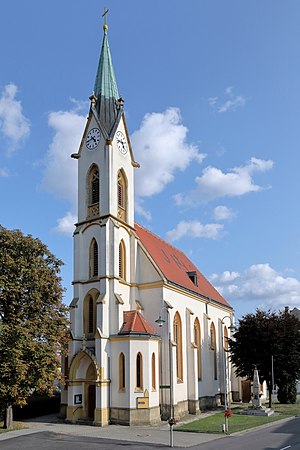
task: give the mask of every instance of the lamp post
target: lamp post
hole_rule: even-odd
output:
[[[170,391],[170,413],[168,422],[169,424],[169,446],[173,448],[173,427],[175,422],[174,419],[173,395],[174,390],[173,389],[173,355],[171,335],[170,319],[170,315],[169,310],[167,307],[163,307],[160,312],[159,317],[155,322],[157,323],[159,327],[162,327],[166,321],[162,318],[162,312],[164,308],[167,312],[168,321],[168,334],[169,356],[169,361]]]
[[[226,359],[227,361],[225,346],[225,340],[223,328],[224,323],[224,319],[228,318],[230,319],[230,323],[229,330],[233,331],[235,330],[235,326],[232,321],[232,317],[228,315],[225,315],[221,320],[221,338],[223,350],[223,365],[224,385],[224,393],[225,423],[225,431],[227,434],[228,430],[228,415],[227,390],[227,374]]]

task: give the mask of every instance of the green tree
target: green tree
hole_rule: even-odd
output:
[[[59,353],[67,344],[68,314],[67,309],[62,303],[62,295],[63,291],[59,275],[62,262],[54,256],[40,240],[34,238],[30,235],[26,236],[19,230],[10,231],[0,226],[0,407],[4,416],[4,428],[12,428],[12,409],[14,405],[24,406],[32,391],[51,394],[55,391],[55,381],[60,379],[60,366]]]
[[[269,393],[269,404],[271,407],[272,379],[272,358],[273,356],[274,378],[274,383],[278,385],[281,390],[288,383],[295,382],[300,377],[300,320],[286,310],[279,313],[268,311],[263,311],[258,309],[255,314],[246,314],[239,322],[239,326],[232,339],[229,340],[230,354],[231,360],[235,367],[236,375],[253,379],[253,374],[254,366],[257,366],[261,382],[266,381]]]

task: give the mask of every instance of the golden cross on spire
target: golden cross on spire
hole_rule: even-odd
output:
[[[105,7],[104,8],[104,14],[103,12],[102,16],[104,19],[104,23],[103,27],[104,31],[107,31],[108,29],[107,20],[106,16],[109,10]]]

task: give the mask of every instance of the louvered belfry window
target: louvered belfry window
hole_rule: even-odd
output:
[[[94,204],[99,202],[99,171],[96,169],[95,168],[92,175],[91,186],[91,204]]]
[[[124,174],[122,170],[121,169],[118,173],[117,188],[117,193],[118,213],[118,218],[124,221],[126,221],[126,217],[127,197],[127,188],[126,179]]]
[[[88,177],[88,193],[87,198],[88,208],[88,217],[98,216],[100,213],[99,201],[100,197],[100,179],[99,172],[98,168],[94,165],[93,165],[89,172]]]

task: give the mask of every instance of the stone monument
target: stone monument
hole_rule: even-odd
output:
[[[240,413],[242,414],[249,415],[253,415],[268,416],[272,415],[274,412],[271,408],[267,408],[263,406],[262,405],[261,399],[260,384],[258,371],[256,365],[255,367],[253,376],[252,391],[252,406]]]

